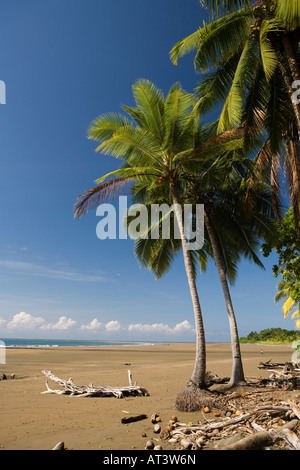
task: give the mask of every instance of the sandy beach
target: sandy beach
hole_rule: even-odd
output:
[[[15,379],[0,380],[0,402],[1,418],[0,449],[5,450],[50,450],[60,441],[70,450],[144,450],[146,440],[155,437],[150,419],[152,413],[160,413],[162,426],[167,424],[171,416],[176,414],[182,422],[196,422],[204,418],[201,411],[194,413],[180,413],[175,410],[174,405],[176,394],[184,387],[192,372],[194,361],[194,344],[189,343],[163,344],[165,345],[79,348],[8,349],[6,353],[6,364],[0,366],[0,378],[4,372],[8,376],[15,373]],[[44,369],[52,371],[54,375],[65,380],[71,377],[76,385],[87,385],[92,383],[96,386],[128,386],[128,369],[132,371],[133,380],[149,391],[150,397],[102,398],[82,398],[51,394],[41,394],[46,388],[46,377],[41,373]],[[278,362],[290,361],[293,350],[287,346],[246,345],[241,345],[245,376],[269,377],[269,372],[258,369],[259,361],[271,359]],[[231,376],[231,355],[230,344],[220,343],[209,343],[207,347],[207,369],[212,371],[220,377]],[[146,414],[148,419],[127,424],[121,424],[121,420],[124,416]],[[54,389],[60,388],[50,381],[49,386]],[[261,357],[261,348],[265,353]]]

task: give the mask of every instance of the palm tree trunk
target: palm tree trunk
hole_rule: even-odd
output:
[[[290,70],[294,81],[299,80],[300,80],[300,73],[299,69],[295,55],[294,49],[289,38],[287,33],[283,33],[282,38],[282,40],[284,47],[287,59],[288,59]]]
[[[172,201],[174,205],[174,210],[178,224],[182,243],[183,254],[186,272],[187,276],[194,310],[196,333],[196,354],[194,368],[193,372],[188,384],[193,385],[199,388],[205,388],[206,360],[206,355],[205,338],[203,322],[201,309],[197,290],[195,277],[190,252],[188,249],[188,244],[184,229],[184,225],[182,221],[182,213],[178,199],[177,192],[174,182],[170,181],[170,190]]]
[[[215,262],[218,272],[222,287],[226,305],[230,327],[231,337],[232,359],[232,374],[228,386],[235,386],[245,382],[241,355],[237,325],[230,293],[227,280],[222,261],[216,237],[207,214],[204,209],[204,221],[210,241],[212,246]]]
[[[281,63],[282,62],[278,61],[278,64],[288,92],[294,111],[297,127],[299,137],[300,135],[300,109],[298,103],[297,105],[293,99],[293,97],[294,91],[290,83],[290,80],[288,75],[284,67]]]
[[[282,41],[292,77],[293,81],[300,80],[300,73],[293,47],[288,36],[284,33],[282,36]],[[298,104],[294,103],[293,97],[294,91],[291,85],[289,77],[284,67],[278,58],[278,63],[290,98],[293,106],[296,119],[298,132],[300,137],[300,112]]]

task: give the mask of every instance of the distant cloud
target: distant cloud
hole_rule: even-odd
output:
[[[193,332],[193,328],[191,324],[186,320],[182,322],[177,324],[173,328],[166,324],[160,323],[146,324],[138,323],[129,325],[128,330],[130,332],[137,332],[145,334],[151,333],[155,333],[159,334],[164,333],[168,335],[174,335],[181,334],[187,332]]]
[[[57,321],[51,322],[47,321],[40,316],[34,316],[25,312],[21,312],[14,315],[10,322],[0,318],[0,326],[9,330],[14,330],[59,331],[65,331],[77,326],[77,331],[89,333],[95,332],[101,330],[107,334],[115,334],[121,332],[128,334],[133,338],[139,336],[150,336],[153,338],[160,336],[179,336],[193,333],[196,331],[187,319],[173,326],[173,327],[163,323],[154,323],[150,324],[144,323],[134,323],[127,326],[122,325],[118,320],[111,320],[105,324],[100,322],[97,318],[92,319],[89,323],[78,325],[78,322],[65,315],[60,316]]]
[[[97,330],[100,328],[101,324],[101,322],[99,322],[95,317],[89,324],[85,325],[81,325],[80,328],[82,330],[86,330],[90,331]]]
[[[7,323],[7,328],[10,329],[33,329],[39,326],[45,322],[44,318],[39,317],[35,317],[29,314],[24,312],[20,312],[19,314],[14,315],[13,320]]]
[[[70,318],[65,317],[67,316],[61,316],[57,322],[53,324],[49,323],[41,326],[41,329],[46,330],[66,330],[78,323]]]
[[[106,332],[115,332],[120,330],[121,328],[121,324],[117,321],[113,321],[113,320],[109,322],[105,325]]]
[[[16,274],[26,274],[51,278],[66,280],[70,281],[91,282],[102,282],[106,280],[105,276],[102,274],[89,274],[77,272],[73,270],[69,269],[54,269],[47,266],[40,265],[32,263],[12,260],[0,260],[0,267]]]

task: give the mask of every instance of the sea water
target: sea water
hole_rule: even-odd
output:
[[[6,348],[38,348],[47,347],[45,348],[54,347],[83,347],[124,346],[139,346],[152,345],[157,343],[136,342],[124,341],[118,341],[76,340],[69,340],[47,339],[33,339],[11,338],[0,338],[4,343]]]

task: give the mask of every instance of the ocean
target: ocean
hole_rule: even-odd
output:
[[[4,338],[0,338],[0,339],[4,344],[1,345],[7,348],[22,348],[61,347],[92,347],[107,346],[111,347],[116,346],[141,346],[157,344],[157,343],[144,342],[118,341],[77,340],[69,340],[47,339],[36,339]]]

